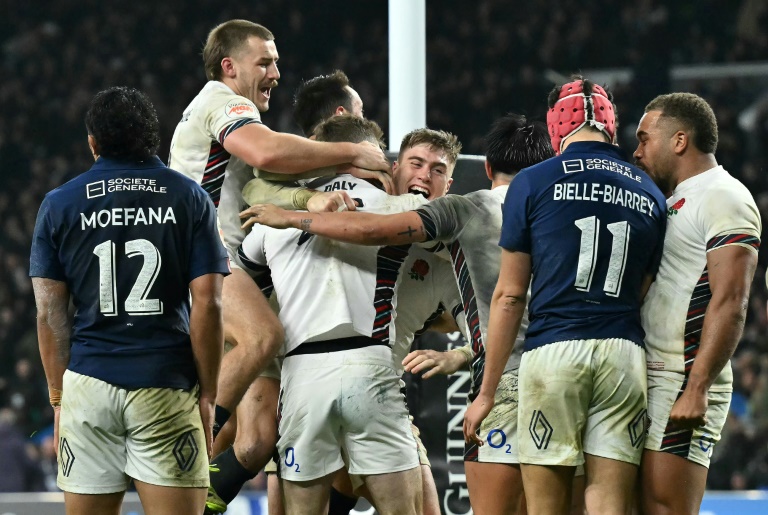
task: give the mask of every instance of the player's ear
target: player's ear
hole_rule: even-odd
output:
[[[89,134],[87,138],[88,142],[88,145],[92,154],[94,158],[94,160],[98,159],[100,153],[97,142],[93,136]]]
[[[486,174],[489,180],[493,181],[493,172],[490,165],[488,161],[486,161],[488,160],[484,161],[484,166]]]
[[[690,143],[688,134],[683,131],[677,131],[673,136],[674,149],[675,153],[679,155],[683,154],[686,150]]]
[[[336,110],[334,111],[334,115],[337,116],[342,115],[347,113],[347,110],[342,106],[337,106]]]
[[[236,74],[234,63],[231,57],[224,57],[220,63],[223,75],[229,78],[233,78]]]

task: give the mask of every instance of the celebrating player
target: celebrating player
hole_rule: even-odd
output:
[[[476,430],[493,406],[495,390],[524,314],[530,284],[529,324],[520,368],[518,425],[529,429],[518,433],[521,470],[529,510],[537,514],[562,514],[570,509],[572,476],[576,467],[586,461],[586,510],[596,513],[629,513],[645,430],[646,412],[646,387],[642,329],[640,323],[640,302],[659,265],[665,224],[662,194],[648,176],[628,163],[613,143],[616,127],[612,98],[600,87],[580,78],[553,90],[549,99],[548,124],[553,147],[560,155],[521,172],[509,188],[503,209],[501,273],[493,296],[488,332],[485,374],[480,392],[465,414],[464,437],[477,441]]]
[[[657,279],[649,291],[642,310],[642,322],[646,332],[648,380],[648,412],[651,423],[641,466],[643,512],[649,514],[697,514],[703,496],[710,459],[727,417],[733,384],[730,360],[743,331],[750,288],[756,266],[761,230],[760,214],[750,192],[717,163],[714,155],[718,139],[717,123],[711,107],[700,97],[685,92],[658,96],[647,105],[637,131],[638,146],[634,154],[639,167],[646,171],[669,197],[666,202],[668,222],[664,251]]]
[[[67,513],[119,514],[122,497],[132,478],[146,511],[159,514],[202,513],[208,482],[208,459],[211,447],[214,406],[223,342],[221,303],[222,276],[229,274],[228,260],[216,230],[215,207],[205,191],[193,181],[165,167],[155,154],[159,145],[159,122],[149,98],[136,90],[117,87],[96,94],[86,116],[88,142],[96,162],[90,170],[48,194],[40,207],[34,234],[30,268],[38,311],[39,343],[58,429],[59,467],[58,486],[64,490]],[[70,298],[76,309],[73,326],[67,317]]]
[[[449,195],[444,198],[434,200],[415,211],[386,215],[363,213],[327,213],[321,214],[291,213],[268,206],[255,206],[245,212],[257,215],[255,221],[278,227],[301,227],[308,232],[348,242],[372,245],[400,245],[417,242],[442,242],[437,246],[448,248],[460,291],[472,347],[470,352],[473,387],[471,394],[473,399],[480,387],[485,361],[484,346],[490,299],[499,273],[499,258],[498,239],[501,232],[501,206],[509,184],[516,172],[552,156],[553,152],[545,129],[517,115],[509,115],[495,124],[488,138],[489,152],[486,170],[494,189],[475,192],[464,196]],[[472,441],[465,449],[465,465],[473,508],[480,513],[514,513],[518,508],[522,492],[516,446],[517,375],[520,353],[512,355],[504,368],[503,388],[499,388],[496,406],[490,419],[481,429],[481,434],[491,443],[482,450]],[[440,355],[417,352],[407,358],[408,369],[418,371],[421,363],[431,367],[439,357],[441,372],[454,372],[467,361],[457,350]],[[503,437],[505,445],[498,445]]]

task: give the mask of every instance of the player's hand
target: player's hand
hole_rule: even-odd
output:
[[[387,173],[390,173],[390,164],[381,148],[379,146],[368,141],[357,143],[357,156],[352,160],[351,164],[356,167],[367,170],[376,170]]]
[[[707,422],[706,413],[708,405],[708,397],[706,391],[698,391],[693,388],[687,387],[673,405],[670,415],[669,420],[676,428],[683,429],[693,429],[703,427]]]
[[[414,374],[425,371],[422,378],[427,379],[437,374],[450,375],[466,365],[466,359],[461,353],[454,351],[417,350],[409,353],[402,362],[406,372],[414,373]]]
[[[475,443],[480,446],[484,444],[483,440],[479,437],[477,433],[482,423],[492,409],[494,404],[494,397],[485,395],[481,392],[478,396],[472,403],[465,413],[463,427],[464,437],[466,443]]]
[[[59,426],[61,406],[53,406],[54,414],[54,433],[53,435],[54,439],[55,453],[57,457],[59,453]]]
[[[347,210],[356,210],[356,205],[354,201],[345,191],[335,191],[331,192],[324,192],[315,194],[307,203],[307,210],[314,213],[344,211]]]
[[[241,226],[242,230],[247,230],[253,225],[257,223],[279,229],[284,229],[292,227],[289,216],[293,212],[279,208],[272,204],[256,204],[246,209],[239,214],[241,219],[248,218]]]
[[[366,181],[379,183],[388,194],[392,195],[396,194],[395,191],[393,179],[389,173],[376,170],[365,169],[354,166],[346,165],[348,166],[339,166],[337,169],[339,174],[349,174],[361,179],[368,180]]]
[[[213,427],[215,419],[215,398],[200,396],[199,403],[199,408],[204,431],[208,460],[212,460],[213,432]]]

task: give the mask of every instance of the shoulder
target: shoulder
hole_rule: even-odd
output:
[[[204,106],[204,111],[222,115],[222,116],[233,119],[246,118],[253,118],[260,119],[260,114],[254,103],[245,97],[235,93],[228,87],[222,83],[217,81],[210,81],[203,89],[200,94],[201,105]]]

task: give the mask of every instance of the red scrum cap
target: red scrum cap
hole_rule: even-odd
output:
[[[613,142],[616,129],[616,118],[613,105],[607,93],[601,86],[593,84],[591,94],[587,95],[583,90],[583,80],[580,79],[563,85],[560,90],[558,98],[553,107],[549,109],[547,116],[547,124],[553,148],[557,156],[561,153],[563,140],[571,134],[587,124],[602,132]]]

